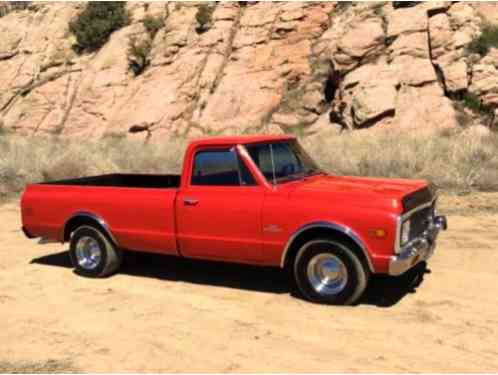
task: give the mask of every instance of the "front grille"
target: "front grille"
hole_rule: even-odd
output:
[[[428,227],[431,220],[434,215],[434,203],[433,205],[426,207],[415,212],[410,216],[410,230],[409,241],[421,235]]]

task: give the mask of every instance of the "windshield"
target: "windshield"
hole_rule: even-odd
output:
[[[270,143],[250,145],[245,146],[248,152],[254,162],[268,181],[283,182],[301,178],[322,172],[312,159],[306,153],[296,141],[286,141],[284,142]]]

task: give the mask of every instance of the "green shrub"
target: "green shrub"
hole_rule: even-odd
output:
[[[492,108],[491,108],[482,102],[482,101],[479,97],[475,95],[470,93],[466,93],[463,97],[463,101],[462,102],[464,106],[472,111],[477,114],[484,115],[489,115],[493,112]]]
[[[146,68],[150,65],[150,55],[152,48],[152,43],[150,39],[143,39],[139,40],[133,36],[129,38],[128,61],[130,70],[137,76],[144,72]]]
[[[480,116],[482,123],[490,128],[496,128],[498,125],[495,118],[494,109],[491,105],[486,104],[477,96],[473,94],[469,93],[465,93],[463,97],[462,102],[463,106],[471,110],[475,114]]]
[[[484,57],[488,52],[490,48],[498,48],[498,26],[494,25],[486,25],[482,30],[481,34],[476,38],[467,46],[467,50],[471,53],[476,53]]]
[[[78,44],[77,48],[79,52],[86,51],[93,51],[97,50],[105,44],[113,32],[125,26],[129,23],[129,16],[126,7],[126,2],[89,2],[86,6],[85,10],[70,22],[69,29],[75,36]]]
[[[465,107],[477,113],[481,111],[482,105],[481,100],[475,95],[468,93],[466,93],[463,98],[463,102],[462,102]]]
[[[149,34],[152,40],[155,36],[159,30],[165,26],[165,23],[163,17],[159,16],[157,16],[147,15],[142,22],[145,28]]]
[[[370,8],[373,10],[374,14],[380,17],[383,17],[384,15],[384,2],[380,2],[378,3],[374,3],[372,7]]]
[[[211,27],[212,21],[212,17],[213,9],[210,5],[206,4],[201,4],[198,8],[196,15],[196,20],[198,24],[197,28],[196,29],[197,33],[202,33],[207,31]]]
[[[340,13],[344,12],[351,7],[354,6],[354,2],[352,1],[338,1],[336,5],[333,12],[336,13]]]

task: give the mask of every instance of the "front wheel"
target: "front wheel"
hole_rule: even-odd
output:
[[[70,257],[73,265],[78,274],[88,277],[105,277],[111,275],[118,269],[122,262],[122,256],[121,252],[109,239],[102,231],[94,227],[85,225],[76,229],[72,235],[70,245]]]
[[[349,305],[355,303],[363,293],[367,286],[369,273],[353,250],[346,243],[330,238],[318,238],[305,243],[298,252],[294,264],[294,277],[299,290],[305,298],[313,302],[340,305]]]

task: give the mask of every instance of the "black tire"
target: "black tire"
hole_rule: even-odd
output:
[[[122,261],[122,251],[116,247],[106,234],[99,229],[88,225],[83,226],[79,227],[72,234],[70,245],[70,256],[72,264],[78,274],[87,277],[106,277],[111,275],[117,271],[121,265]],[[78,260],[77,249],[78,243],[81,241],[88,241],[88,238],[92,239],[98,248],[99,256],[97,261],[91,267],[82,265],[82,262]]]
[[[355,303],[361,296],[366,289],[369,277],[369,271],[348,244],[332,238],[320,237],[309,241],[302,246],[298,252],[294,261],[293,274],[297,288],[304,298],[312,302],[325,304],[344,305],[350,305]],[[336,286],[337,290],[334,290],[333,286],[326,292],[317,291],[312,282],[313,277],[309,274],[315,275],[313,265],[317,263],[316,260],[321,258],[326,258],[330,263],[331,259],[335,265],[340,265],[340,277],[336,281],[339,285]]]

